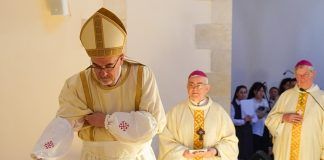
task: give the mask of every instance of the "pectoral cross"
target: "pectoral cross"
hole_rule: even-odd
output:
[[[199,141],[203,141],[203,136],[205,135],[205,131],[201,128],[199,130],[198,129],[196,133],[199,135]]]

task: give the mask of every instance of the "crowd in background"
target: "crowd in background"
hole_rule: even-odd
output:
[[[256,82],[249,88],[244,85],[240,85],[236,87],[231,104],[231,108],[230,115],[232,119],[235,126],[237,136],[239,140],[239,160],[247,160],[252,159],[258,156],[268,157],[269,159],[273,159],[271,136],[268,129],[265,125],[265,120],[268,114],[273,107],[280,95],[286,90],[294,87],[296,83],[296,78],[285,78],[281,80],[279,87],[273,86],[267,91],[266,83]],[[250,110],[246,110],[246,108],[250,108]]]

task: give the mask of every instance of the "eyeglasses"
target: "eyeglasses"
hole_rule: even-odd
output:
[[[102,71],[109,72],[113,70],[118,62],[120,60],[121,56],[119,57],[118,58],[114,64],[108,64],[104,66],[103,67],[98,65],[94,63],[91,63],[93,64],[89,66],[89,68],[93,68],[94,70],[100,72],[98,71]]]
[[[312,73],[308,72],[304,74],[297,74],[294,76],[301,78],[307,78],[311,76],[311,74]]]
[[[207,85],[208,84],[200,83],[196,84],[192,83],[189,83],[188,86],[190,89],[194,89],[194,88],[198,89],[202,89],[203,87]]]

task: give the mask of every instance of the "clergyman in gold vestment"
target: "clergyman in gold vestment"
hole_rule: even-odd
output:
[[[323,108],[324,102],[324,93],[317,85],[313,83],[316,73],[312,64],[312,63],[307,60],[300,60],[295,66],[295,76],[297,80],[295,87],[287,90],[280,96],[274,107],[269,114],[265,122],[265,123],[272,135],[274,144],[273,151],[275,160],[324,160],[324,112]]]
[[[189,159],[196,160],[237,160],[238,152],[238,140],[235,134],[235,129],[232,121],[221,105],[213,101],[207,94],[209,91],[210,87],[207,76],[204,72],[197,70],[191,73],[188,78],[187,89],[189,98],[171,109],[171,110],[167,115],[167,125],[159,137],[160,139],[159,150],[160,148],[159,156],[159,160],[185,160]]]

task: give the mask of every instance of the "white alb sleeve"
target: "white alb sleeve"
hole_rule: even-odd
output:
[[[110,115],[107,115],[105,121],[105,127],[118,141],[136,143],[142,143],[146,142],[150,140],[154,137],[157,132],[158,126],[157,128],[157,123],[155,119],[149,112],[141,111],[137,111],[135,112],[133,111],[129,113],[127,112],[116,112]]]
[[[49,124],[43,132],[41,136],[34,147],[32,154],[35,157],[39,158],[48,159],[57,158],[62,156],[66,153],[67,153],[69,148],[70,148],[73,138],[73,129],[70,123],[66,119],[58,117],[55,117]]]

